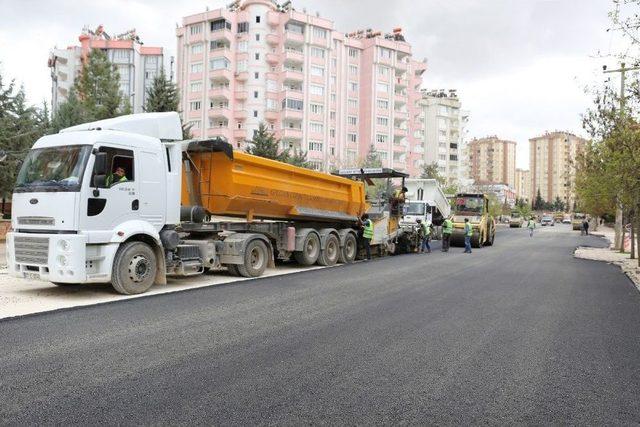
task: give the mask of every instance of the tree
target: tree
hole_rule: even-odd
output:
[[[307,152],[300,149],[294,148],[293,153],[289,155],[285,161],[290,164],[300,167],[311,169],[311,166],[307,159]]]
[[[374,145],[370,145],[370,148],[365,158],[361,163],[361,168],[378,168],[382,167],[382,161],[380,157],[379,153],[376,152]]]
[[[67,100],[59,105],[57,110],[51,121],[52,130],[57,133],[62,129],[86,122],[88,119],[84,110],[77,97],[75,89],[72,88],[69,93]]]
[[[436,162],[422,165],[422,169],[421,178],[426,179],[435,179],[441,186],[445,184],[445,179],[439,172],[438,166]]]
[[[559,196],[556,196],[556,197],[552,205],[552,209],[555,211],[561,212],[565,210],[565,202],[563,202]]]
[[[160,74],[154,78],[152,84],[146,91],[146,103],[144,109],[147,112],[163,112],[178,111],[179,103],[179,94],[177,86],[171,81],[169,77],[165,74],[164,69],[161,69]]]
[[[88,55],[79,77],[74,84],[74,89],[87,120],[100,120],[114,117],[123,114],[127,107],[121,95],[119,83],[120,78],[117,69],[108,59],[106,53],[98,49],[93,49]]]
[[[541,193],[539,188],[538,188],[536,197],[534,201],[532,206],[534,211],[535,210],[543,210],[545,207],[546,203],[541,196]]]
[[[250,141],[246,151],[250,154],[266,158],[281,161],[286,161],[289,156],[288,150],[280,151],[279,146],[279,142],[273,133],[269,132],[265,124],[261,122],[258,129],[254,134],[253,139]]]

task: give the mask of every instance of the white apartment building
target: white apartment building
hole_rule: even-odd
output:
[[[461,109],[461,103],[455,90],[422,90],[420,105],[422,110],[422,128],[419,134],[422,138],[422,163],[427,164],[437,163],[440,174],[446,178],[449,184],[457,183],[467,178],[462,156],[465,127],[468,121],[468,112]]]
[[[223,8],[185,17],[177,31],[177,80],[181,95],[181,110],[195,137],[222,137],[241,150],[261,123],[265,123],[282,143],[282,148],[296,148],[307,152],[308,160],[319,170],[357,166],[373,146],[385,166],[416,174],[415,161],[422,158],[422,143],[413,135],[420,127],[418,106],[422,76],[427,64],[412,59],[411,48],[398,28],[386,34],[369,29],[344,34],[335,30],[332,20],[295,10],[289,1],[283,4],[267,0],[238,0]]]
[[[84,28],[79,38],[81,46],[70,46],[64,49],[54,48],[49,55],[48,65],[51,69],[52,89],[52,110],[54,114],[59,105],[67,99],[70,90],[82,70],[83,62],[92,49],[100,49],[106,52],[108,58],[117,68],[120,78],[120,88],[123,98],[128,99],[134,113],[142,113],[146,98],[146,90],[152,83],[155,76],[159,74],[163,66],[163,48],[157,47],[143,46],[134,30],[113,36],[107,34],[101,25],[95,30]]]

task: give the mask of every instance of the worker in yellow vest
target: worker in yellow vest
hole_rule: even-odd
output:
[[[363,243],[366,253],[366,261],[371,260],[371,252],[370,245],[374,234],[374,230],[373,223],[369,218],[368,214],[364,214],[361,219],[362,225],[362,231]]]
[[[470,223],[468,218],[465,218],[464,228],[465,236],[464,234],[465,244],[465,249],[464,253],[472,253],[471,246],[471,238],[473,234],[472,226]]]
[[[450,239],[453,232],[453,224],[452,219],[448,218],[443,222],[442,235],[442,252],[448,252],[450,247]]]

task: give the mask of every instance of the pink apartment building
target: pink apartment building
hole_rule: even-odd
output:
[[[282,140],[283,148],[298,148],[308,152],[308,158],[318,170],[356,166],[372,147],[379,153],[384,165],[418,175],[423,161],[422,139],[416,136],[421,128],[420,88],[426,64],[412,59],[411,48],[398,28],[387,35],[369,30],[345,34],[334,30],[332,20],[297,11],[288,2],[282,5],[269,0],[239,0],[224,8],[185,17],[177,32],[177,80],[181,95],[181,110],[195,137],[222,137],[241,149],[262,121]]]

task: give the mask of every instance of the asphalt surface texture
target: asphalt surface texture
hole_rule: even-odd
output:
[[[530,239],[526,230],[500,230],[494,247],[477,249],[467,256],[461,248],[424,255],[406,255],[314,271],[0,321],[0,424],[14,425],[35,424],[205,424],[209,425],[300,424],[634,424],[640,423],[640,293],[616,266],[571,257],[577,245],[602,246],[604,241],[559,227],[539,231]]]

